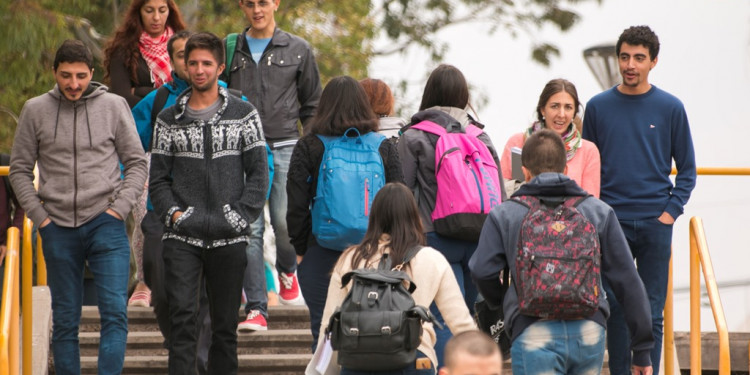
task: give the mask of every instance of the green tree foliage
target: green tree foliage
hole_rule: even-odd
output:
[[[323,83],[335,76],[344,74],[366,78],[368,64],[373,56],[399,53],[415,45],[425,49],[434,60],[439,61],[447,49],[446,45],[437,41],[437,33],[452,25],[470,22],[487,24],[487,32],[503,31],[516,35],[523,32],[532,35],[547,24],[563,31],[569,30],[580,18],[570,7],[582,0],[283,0],[276,16],[278,26],[304,38],[314,47]],[[9,152],[16,123],[11,114],[18,114],[27,99],[49,90],[54,84],[52,65],[55,50],[63,40],[70,38],[82,39],[88,43],[99,61],[93,78],[100,79],[103,70],[100,65],[102,43],[113,31],[130,2],[126,0],[5,0],[0,3],[0,58],[4,71],[0,76],[0,152]],[[247,24],[236,0],[176,0],[192,30],[213,32],[221,36],[244,29]],[[539,41],[532,46],[531,57],[546,66],[559,51],[551,42]]]

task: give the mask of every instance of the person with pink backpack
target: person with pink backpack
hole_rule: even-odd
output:
[[[499,157],[488,135],[483,131],[484,125],[473,119],[465,109],[470,108],[468,85],[462,73],[454,66],[442,64],[432,72],[426,84],[419,112],[412,117],[410,124],[403,128],[398,148],[406,185],[414,192],[429,246],[438,250],[447,258],[456,277],[468,308],[473,312],[478,293],[469,276],[468,262],[475,250],[481,229],[490,209],[500,204],[506,197],[501,181]],[[442,349],[452,335],[449,329],[436,329],[437,338],[436,347],[439,365],[443,367]],[[433,304],[430,311],[442,322],[442,317]]]

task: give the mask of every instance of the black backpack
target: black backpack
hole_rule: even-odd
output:
[[[331,316],[326,332],[331,341],[332,348],[338,351],[338,364],[347,369],[363,371],[383,371],[400,369],[414,363],[423,329],[422,322],[427,321],[440,326],[426,307],[416,305],[411,294],[417,287],[402,269],[416,254],[422,247],[417,247],[410,250],[402,263],[392,269],[387,253],[382,257],[377,269],[359,269],[346,273],[342,278],[342,288],[352,281],[352,288],[336,312]]]

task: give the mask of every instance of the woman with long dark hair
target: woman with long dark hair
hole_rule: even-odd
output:
[[[417,287],[412,296],[416,305],[428,306],[434,302],[438,307],[449,328],[455,333],[476,329],[474,321],[465,304],[456,303],[462,296],[454,275],[448,262],[440,252],[426,245],[426,241],[419,212],[411,190],[401,183],[389,183],[378,192],[373,202],[367,231],[361,243],[346,250],[341,256],[336,264],[332,273],[323,315],[323,322],[327,322],[337,307],[341,304],[351,288],[351,283],[342,287],[342,276],[352,270],[362,268],[377,268],[381,258],[387,253],[392,265],[400,264],[409,250],[416,246],[423,246],[411,260],[405,264],[404,270]],[[422,358],[429,358],[431,366],[416,366],[416,362],[401,370],[380,372],[384,374],[436,374],[437,360],[434,346],[436,338],[432,323],[425,322],[418,351],[417,362]],[[364,373],[342,368],[341,374],[359,375]],[[323,343],[326,326],[322,326],[319,344]],[[334,362],[328,366],[337,366]]]
[[[125,14],[123,21],[105,48],[104,55],[105,81],[109,81],[110,91],[125,98],[132,109],[144,97],[151,91],[172,80],[172,72],[167,45],[171,35],[187,28],[174,0],[133,0]],[[129,306],[148,307],[151,303],[151,291],[144,281],[143,264],[143,249],[144,237],[140,225],[146,213],[147,184],[131,215],[134,223],[131,238],[131,249],[135,262],[135,274],[137,283],[128,302]]]
[[[179,10],[174,0],[133,0],[123,20],[104,50],[104,60],[105,80],[110,86],[110,91],[124,97],[132,108],[151,91],[171,80],[171,68],[166,46],[169,39],[173,34],[187,28]]]
[[[306,126],[305,135],[297,142],[291,158],[286,188],[288,196],[287,221],[291,242],[300,260],[298,271],[300,288],[310,312],[312,333],[316,344],[328,286],[330,272],[343,249],[332,249],[321,246],[312,232],[312,217],[311,206],[317,190],[319,170],[325,149],[323,142],[317,135],[342,137],[350,128],[356,129],[360,135],[365,135],[378,130],[378,120],[371,108],[366,95],[361,85],[350,76],[334,77],[324,89],[315,115]],[[383,164],[386,182],[403,181],[403,177],[397,151],[391,142],[384,138],[378,149]]]
[[[600,192],[600,154],[595,144],[582,138],[580,129],[574,123],[579,113],[581,106],[575,85],[571,82],[561,78],[550,80],[546,85],[540,95],[536,109],[536,120],[524,131],[511,136],[507,142],[501,158],[502,171],[503,177],[507,180],[512,179],[511,156],[512,148],[522,148],[527,138],[534,133],[542,129],[549,129],[560,135],[566,145],[567,170],[565,174],[577,182],[579,186],[592,195],[598,197]]]
[[[467,111],[471,106],[469,100],[470,96],[467,82],[461,71],[452,65],[441,64],[430,75],[425,86],[419,112],[412,116],[411,123],[404,128],[398,146],[406,185],[415,193],[419,210],[428,244],[442,253],[450,264],[463,295],[466,306],[472,312],[478,293],[470,278],[468,263],[478,243],[474,241],[448,237],[437,233],[432,221],[431,214],[435,208],[438,189],[435,158],[438,136],[418,129],[411,129],[411,126],[423,121],[429,121],[442,127],[449,133],[465,133],[469,124],[484,130],[484,125],[475,120]],[[445,345],[451,336],[451,332],[447,328],[436,330],[437,336],[436,351],[438,355],[439,367],[443,365],[442,355]],[[496,165],[500,165],[498,155],[488,135],[482,132],[478,137],[487,147]],[[442,322],[439,310],[433,305],[431,310],[438,320]],[[501,200],[505,199],[505,192],[501,189]]]

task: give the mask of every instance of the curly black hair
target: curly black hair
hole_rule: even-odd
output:
[[[619,56],[622,43],[626,43],[633,46],[641,45],[648,48],[650,57],[652,61],[658,56],[660,45],[657,35],[647,26],[631,26],[631,27],[623,31],[618,40],[616,46],[616,54]]]

